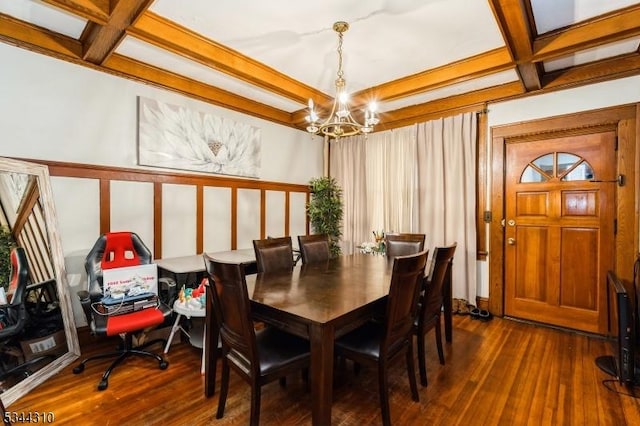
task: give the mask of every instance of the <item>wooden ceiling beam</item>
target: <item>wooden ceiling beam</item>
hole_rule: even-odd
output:
[[[83,59],[95,64],[101,64],[110,56],[126,34],[126,30],[135,19],[149,7],[153,0],[119,0],[115,5],[109,18],[108,23],[102,25],[94,23],[89,23],[85,29],[80,39],[84,46]]]
[[[404,97],[443,87],[449,84],[458,83],[513,68],[513,63],[507,48],[499,48],[481,54],[422,72],[361,91],[353,95],[354,103],[364,105],[374,98],[378,102],[395,100]]]
[[[552,32],[539,37],[534,41],[533,48],[534,54],[532,60],[538,62],[555,58],[573,53],[579,50],[583,50],[609,43],[640,35],[640,4],[623,9],[577,24],[562,30]]]
[[[483,109],[489,100],[508,98],[523,94],[523,87],[519,81],[505,84],[467,93],[436,100],[423,104],[411,106],[379,114],[382,122],[376,127],[376,131],[380,131],[407,126],[417,123],[455,114],[466,111],[479,110]]]
[[[522,82],[527,91],[533,91],[541,89],[541,68],[531,61],[533,54],[533,39],[535,35],[535,30],[531,25],[529,17],[530,11],[522,0],[491,0],[490,2],[495,17],[506,44],[516,64]]]
[[[111,0],[42,0],[43,2],[58,8],[63,9],[73,14],[93,22],[104,25],[108,23],[111,12]]]
[[[202,100],[206,102],[249,115],[287,126],[291,126],[291,114],[275,108],[237,95],[232,93],[162,69],[146,64],[118,54],[113,54],[103,63],[103,67],[123,77],[153,84],[162,88],[180,93],[184,95]]]
[[[156,46],[197,62],[234,77],[294,101],[304,104],[311,98],[318,104],[331,100],[328,96],[313,88],[289,77],[261,63],[243,55],[236,51],[217,43],[162,17],[147,11],[129,28],[128,33],[133,36]]]
[[[585,85],[613,79],[636,75],[640,75],[640,54],[636,52],[633,53],[603,60],[549,73],[544,78],[544,85],[545,89],[558,89]]]
[[[48,54],[55,57],[65,57],[71,59],[80,59],[82,54],[82,46],[80,42],[74,39],[16,19],[4,14],[0,14],[0,39],[8,43],[24,48]]]

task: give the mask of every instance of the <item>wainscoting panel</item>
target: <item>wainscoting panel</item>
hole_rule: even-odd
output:
[[[308,193],[304,192],[291,192],[289,202],[289,233],[295,241],[296,246],[297,244],[297,235],[305,235],[308,233],[307,228],[307,221],[306,206]]]
[[[309,233],[305,207],[309,197],[309,185],[154,170],[136,169],[26,159],[22,159],[48,165],[52,180],[64,252],[78,254],[90,248],[101,233],[125,229],[136,229],[152,251],[156,259],[251,247],[253,239],[265,238],[269,234],[290,235],[296,240],[297,235]]]
[[[152,183],[146,182],[116,181],[110,181],[111,207],[110,215],[111,231],[132,231],[138,234],[148,247],[153,247],[154,243],[154,229],[153,225],[154,211],[154,187]]]
[[[196,225],[197,213],[196,185],[189,185],[162,184],[162,229],[163,235],[171,235],[171,238],[165,238],[162,242],[162,249],[163,257],[167,258],[180,256],[196,253]]]
[[[93,245],[100,234],[100,217],[101,213],[100,198],[100,181],[96,179],[52,176],[51,183],[58,220],[58,227],[65,257],[70,253],[80,252],[86,254]]]
[[[261,191],[256,189],[239,189],[237,192],[237,249],[252,248],[252,240],[261,238],[261,225],[263,216],[261,214]]]
[[[265,230],[267,236],[277,237],[281,237],[286,234],[285,229],[286,218],[285,211],[286,206],[285,202],[286,194],[281,191],[265,191],[266,201],[266,219]]]
[[[209,252],[226,251],[231,249],[232,238],[231,215],[231,188],[205,187],[203,190],[203,252]]]

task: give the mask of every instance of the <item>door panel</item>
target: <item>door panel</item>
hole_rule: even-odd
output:
[[[592,134],[522,142],[506,142],[505,207],[505,315],[586,331],[602,333],[606,328],[606,271],[613,267],[614,236],[613,231],[615,204],[615,132],[606,131]]]

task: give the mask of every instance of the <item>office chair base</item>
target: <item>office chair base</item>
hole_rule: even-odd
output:
[[[124,361],[127,358],[131,356],[142,356],[152,358],[158,361],[160,370],[164,370],[168,368],[169,364],[163,357],[155,353],[142,350],[141,349],[156,343],[160,343],[164,345],[165,340],[161,339],[150,341],[136,348],[131,348],[131,336],[127,335],[124,344],[124,348],[121,350],[95,355],[84,359],[80,364],[73,368],[73,374],[79,374],[84,371],[86,363],[94,360],[115,357],[117,357],[105,371],[97,387],[100,391],[105,390],[108,386],[108,380],[110,375],[114,368]]]

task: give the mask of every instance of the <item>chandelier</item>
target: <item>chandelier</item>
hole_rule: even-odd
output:
[[[370,103],[364,113],[364,125],[354,119],[348,105],[349,98],[345,88],[346,84],[342,67],[342,53],[343,33],[349,29],[349,23],[340,21],[333,24],[333,30],[338,33],[338,66],[337,77],[335,81],[336,96],[335,96],[330,114],[323,122],[314,109],[314,104],[312,99],[308,99],[309,115],[305,116],[308,123],[306,130],[310,133],[325,136],[336,139],[343,137],[361,134],[365,135],[373,131],[373,127],[380,122],[376,114],[377,106],[375,102]]]

